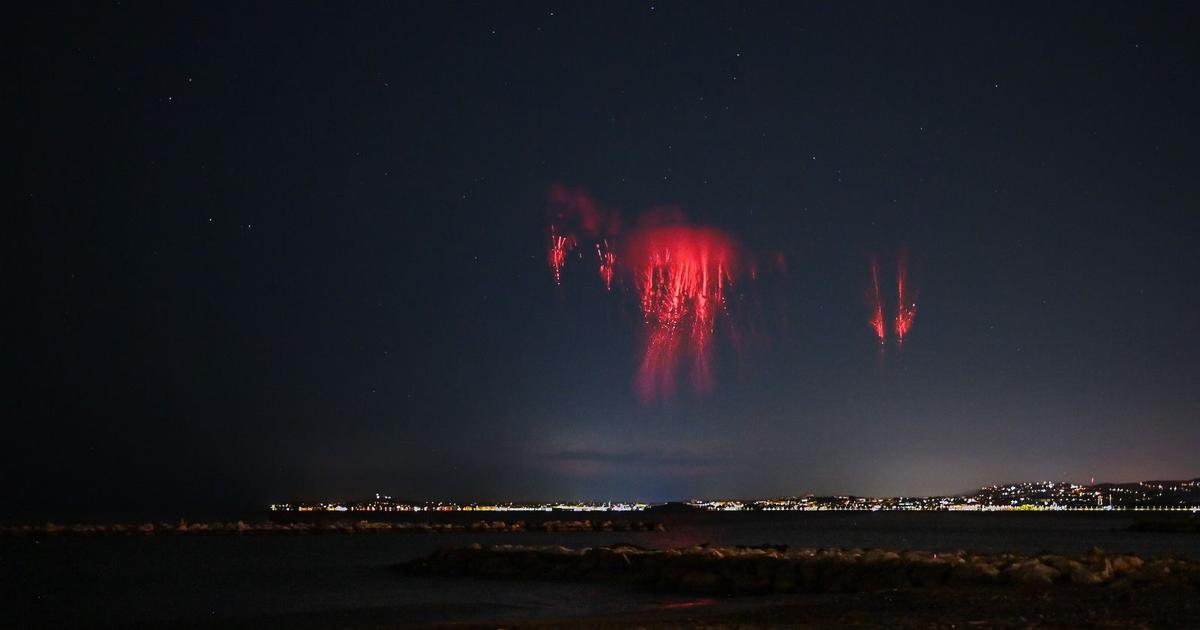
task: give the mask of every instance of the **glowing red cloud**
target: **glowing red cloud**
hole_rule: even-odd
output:
[[[550,188],[547,196],[548,204],[552,217],[552,221],[574,223],[585,236],[592,238],[615,235],[620,231],[621,225],[619,212],[605,208],[582,189],[556,184]]]
[[[711,388],[710,341],[714,332],[716,319],[725,308],[725,290],[735,277],[738,249],[733,239],[720,230],[684,225],[644,228],[632,234],[625,243],[622,258],[638,294],[644,322],[648,329],[643,357],[635,383],[638,394],[645,401],[672,396],[677,381],[676,370],[682,358],[690,357],[693,363],[691,377],[696,390],[705,391]]]

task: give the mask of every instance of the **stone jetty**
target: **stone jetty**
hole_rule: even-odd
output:
[[[1136,555],[1107,553],[1098,549],[1079,556],[1052,554],[975,554],[959,551],[944,553],[917,550],[897,551],[874,549],[790,549],[783,547],[721,547],[703,546],[666,550],[649,550],[630,545],[576,549],[555,546],[477,545],[444,548],[427,557],[396,566],[410,574],[506,579],[553,580],[581,580],[626,582],[657,590],[710,595],[748,595],[772,593],[853,593],[895,588],[936,587],[955,585],[1005,585],[1033,589],[1046,589],[1066,585],[1119,588],[1155,582],[1200,589],[1200,562],[1174,558],[1144,559]]]

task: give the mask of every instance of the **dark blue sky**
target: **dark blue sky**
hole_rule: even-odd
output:
[[[378,491],[420,499],[661,498],[815,493],[942,493],[1006,480],[1179,478],[1200,475],[1200,372],[1198,82],[1200,12],[1186,3],[1012,4],[990,8],[953,3],[657,4],[354,5],[43,8],[20,16],[15,211],[7,233],[12,323],[3,343],[12,375],[4,398],[6,499],[15,514],[196,513],[312,496],[352,497]],[[789,271],[736,287],[737,321],[747,340],[740,353],[718,338],[715,389],[645,406],[631,391],[642,330],[633,297],[606,294],[589,271],[572,266],[556,288],[545,262],[545,191],[557,181],[582,187],[631,218],[649,206],[676,203],[697,223],[725,229],[752,250],[784,252]],[[906,247],[919,297],[915,328],[901,351],[877,348],[864,299],[872,254],[889,264]]]

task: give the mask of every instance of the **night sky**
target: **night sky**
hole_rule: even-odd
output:
[[[624,4],[428,3],[168,7],[94,3],[15,16],[18,78],[8,93],[16,142],[7,229],[3,495],[8,515],[205,514],[296,498],[358,498],[377,491],[412,499],[646,499],[822,493],[945,494],[1003,481],[1180,478],[1200,475],[1200,123],[1200,12],[1190,3],[713,4],[657,2]],[[643,402],[632,387],[645,331],[628,278],[606,293],[589,259],[569,258],[558,287],[547,263],[547,191],[557,184],[581,188],[632,224],[648,207],[678,206],[692,223],[726,231],[749,252],[782,254],[787,268],[736,282],[713,343],[714,385]],[[880,347],[868,322],[871,256],[878,256],[887,296],[899,253],[907,250],[918,313],[906,341]]]

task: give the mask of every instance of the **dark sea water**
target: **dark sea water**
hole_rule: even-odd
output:
[[[1117,513],[1036,514],[960,513],[782,513],[644,514],[633,517],[664,522],[667,532],[436,534],[410,533],[299,535],[184,535],[87,537],[0,538],[0,588],[4,627],[373,627],[378,625],[528,618],[557,618],[640,611],[683,604],[687,599],[606,585],[509,582],[407,577],[390,568],[395,563],[425,555],[444,545],[507,543],[580,547],[627,542],[654,548],[682,547],[706,542],[718,545],[784,544],[796,547],[876,547],[898,549],[1083,552],[1093,547],[1150,555],[1173,554],[1200,559],[1200,535],[1123,532],[1136,516]],[[444,520],[472,521],[467,515],[454,515]]]

